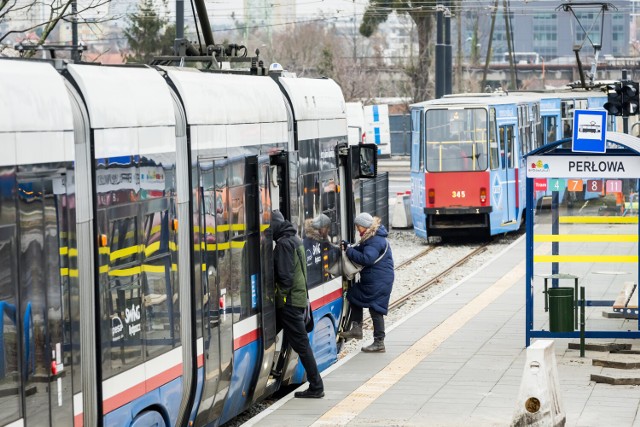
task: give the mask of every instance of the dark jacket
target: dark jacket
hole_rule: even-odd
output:
[[[271,224],[273,235],[273,239],[276,243],[274,251],[274,272],[276,288],[276,306],[280,308],[287,304],[295,307],[306,308],[307,302],[306,267],[304,247],[301,240],[297,237],[295,229],[291,223],[283,218],[282,213],[273,211]]]
[[[355,305],[365,308],[372,308],[380,314],[387,314],[390,296],[394,279],[394,266],[391,247],[387,247],[388,243],[387,239],[388,233],[384,226],[380,224],[380,218],[374,217],[373,224],[364,234],[358,244],[346,250],[347,257],[356,263],[364,266],[360,273],[360,282],[356,282],[349,290],[347,294],[348,300]],[[387,251],[378,263],[374,263],[384,252],[386,247]]]

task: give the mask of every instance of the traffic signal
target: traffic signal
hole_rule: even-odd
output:
[[[610,115],[615,116],[622,116],[626,117],[638,114],[640,106],[640,90],[638,82],[627,80],[623,80],[612,85],[608,85],[606,89],[608,97],[604,107]]]
[[[623,116],[623,105],[624,99],[621,82],[617,82],[612,85],[607,85],[607,101],[603,106],[607,111],[609,115],[614,116]]]
[[[623,115],[626,116],[634,115],[638,114],[639,100],[640,102],[639,84],[638,82],[628,81],[622,81],[622,90],[624,98],[623,107]]]

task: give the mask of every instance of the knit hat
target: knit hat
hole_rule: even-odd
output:
[[[354,220],[355,225],[360,226],[367,228],[371,227],[373,223],[373,217],[369,214],[365,212],[363,212],[356,216],[355,221]]]
[[[284,221],[285,220],[283,214],[278,210],[273,210],[272,213],[272,222],[276,222],[280,223]]]
[[[331,222],[330,218],[326,215],[325,214],[321,214],[319,215],[313,219],[312,224],[313,228],[318,229],[322,228],[327,227],[329,226]]]

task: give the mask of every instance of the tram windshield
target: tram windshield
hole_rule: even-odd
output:
[[[426,144],[427,170],[431,172],[468,171],[485,171],[488,167],[488,158],[487,154],[488,140],[488,124],[487,110],[480,108],[471,108],[467,109],[436,109],[428,110],[426,114]]]

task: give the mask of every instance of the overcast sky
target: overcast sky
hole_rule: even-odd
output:
[[[296,3],[298,15],[308,15],[316,13],[319,11],[326,13],[333,13],[337,11],[341,11],[339,13],[351,14],[352,16],[354,9],[354,4],[360,14],[368,2],[367,0],[342,0],[297,0]]]
[[[284,13],[287,21],[294,22],[303,18],[326,16],[340,16],[351,17],[355,13],[361,17],[365,7],[369,0],[296,0],[296,15],[293,14],[293,10],[285,10],[278,13]],[[218,22],[225,21],[229,18],[233,11],[239,19],[243,14],[243,8],[244,2],[240,0],[216,0],[212,1],[207,1],[207,7],[210,13],[217,17]],[[270,4],[286,4],[286,1],[270,0]]]

